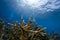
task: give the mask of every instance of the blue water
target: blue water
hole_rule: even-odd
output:
[[[39,15],[34,18],[38,24],[42,26],[47,28],[47,31],[51,33],[51,32],[54,32],[54,31],[60,33],[60,9],[54,10],[53,12],[48,12],[47,16],[43,15],[43,14],[41,14],[42,16],[40,16]],[[23,11],[20,12],[21,14],[19,15],[18,12],[16,11],[11,7],[11,5],[8,5],[8,3],[4,2],[4,0],[0,0],[0,18],[3,18],[6,22],[7,20],[11,20],[13,23],[15,20],[20,21],[21,18],[21,15],[24,15],[22,14],[23,13]],[[28,19],[29,17],[24,16],[24,19],[27,22]],[[43,17],[44,16],[44,17]]]

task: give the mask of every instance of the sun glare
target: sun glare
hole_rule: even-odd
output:
[[[23,2],[24,4],[29,6],[33,8],[36,8],[41,6],[42,5],[46,4],[48,1],[49,0],[22,0],[22,4]]]

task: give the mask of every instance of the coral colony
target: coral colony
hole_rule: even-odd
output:
[[[54,33],[51,35],[48,34],[45,29],[47,28],[43,28],[40,26],[35,24],[35,21],[31,18],[30,17],[27,24],[26,25],[23,19],[22,18],[20,23],[19,24],[16,20],[14,24],[13,24],[9,21],[7,25],[3,19],[0,19],[0,40],[59,40],[59,36],[56,35],[58,34]],[[8,26],[10,27],[12,28],[8,28]],[[33,26],[33,24],[34,24],[34,25]]]

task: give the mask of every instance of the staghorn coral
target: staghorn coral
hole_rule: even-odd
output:
[[[37,25],[34,24],[35,23],[33,19],[31,18],[30,17],[27,24],[26,25],[23,19],[22,18],[20,23],[19,24],[16,20],[14,24],[10,23],[12,22],[10,20],[7,25],[5,23],[3,19],[0,19],[0,40],[56,40],[57,36],[56,37],[55,33],[51,36],[53,37],[49,37],[52,35],[48,35],[48,34],[45,29],[47,28],[44,27],[43,29],[41,26]],[[32,24],[33,24],[36,26],[32,26]],[[9,27],[12,27],[10,28],[8,28],[8,27],[9,24]]]

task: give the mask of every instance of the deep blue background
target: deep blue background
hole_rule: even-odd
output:
[[[47,16],[45,17],[40,18],[39,16],[35,17],[36,22],[44,27],[47,27],[47,31],[50,32],[55,32],[53,31],[60,33],[60,9],[58,9],[52,12],[48,12]],[[5,0],[0,0],[0,18],[2,18],[6,21],[10,19],[12,22],[16,20],[19,21],[21,17],[21,13],[20,15],[17,14],[18,12],[14,10],[11,6],[12,5],[7,5],[9,4],[3,1]],[[24,17],[24,20],[27,20],[28,18],[29,17]],[[19,12],[22,13],[24,11]],[[43,16],[44,16],[44,15],[43,14]]]

